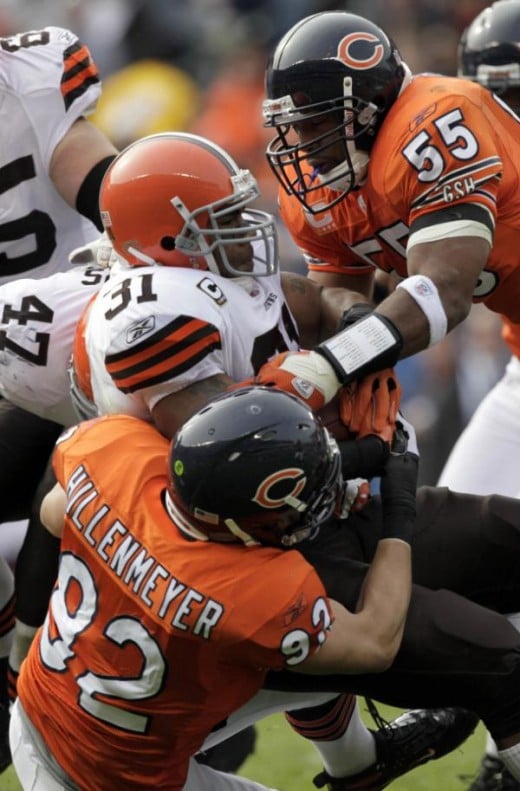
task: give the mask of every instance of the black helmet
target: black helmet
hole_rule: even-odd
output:
[[[172,443],[170,457],[170,482],[167,502],[171,515],[181,529],[200,538],[218,541],[241,541],[248,545],[259,544],[291,546],[313,534],[333,513],[340,500],[342,487],[340,454],[337,446],[319,420],[303,402],[284,391],[267,387],[245,387],[219,397],[198,412],[180,429]]]
[[[266,99],[263,106],[265,126],[276,127],[277,135],[267,148],[267,158],[276,176],[288,193],[293,194],[312,212],[312,204],[307,203],[307,195],[321,186],[328,186],[337,192],[327,205],[320,204],[320,211],[336,203],[364,178],[370,150],[380,126],[400,91],[406,71],[397,47],[378,26],[363,17],[340,11],[317,13],[295,24],[277,45],[266,71]],[[344,145],[345,160],[325,174],[311,172],[303,166],[309,149],[315,154],[339,141]],[[289,139],[291,124],[312,120],[316,122],[325,115],[337,117],[337,125],[334,130],[317,136],[303,145]]]
[[[479,14],[462,34],[458,50],[458,76],[475,81],[502,96],[508,89],[520,87],[520,0],[498,0]]]

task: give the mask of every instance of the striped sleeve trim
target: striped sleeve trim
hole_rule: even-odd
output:
[[[77,42],[64,51],[64,69],[61,80],[61,91],[67,111],[75,100],[83,94],[91,85],[100,83],[99,72],[92,59],[88,48],[79,42]]]
[[[189,316],[179,316],[160,330],[130,349],[105,356],[105,364],[108,372],[117,388],[124,393],[130,393],[163,382],[180,375],[194,366],[216,349],[222,349],[220,333],[215,326]]]
[[[494,218],[487,206],[471,202],[467,203],[461,203],[422,215],[413,221],[410,227],[410,237],[419,231],[440,225],[457,222],[474,222],[485,226],[492,235],[494,231]]]
[[[5,637],[13,628],[15,624],[15,598],[14,595],[4,604],[4,606],[0,612],[0,638]]]
[[[416,210],[437,203],[446,203],[445,190],[457,182],[462,182],[468,196],[481,185],[491,179],[501,179],[503,164],[499,157],[493,156],[449,172],[421,193],[411,204],[411,209]]]

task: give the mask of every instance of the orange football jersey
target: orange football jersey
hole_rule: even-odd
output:
[[[58,444],[53,461],[57,477],[67,493],[67,513],[62,541],[58,582],[52,595],[48,615],[22,667],[18,687],[19,697],[33,725],[38,729],[55,759],[78,787],[90,791],[114,791],[153,788],[181,791],[190,756],[197,752],[207,734],[261,687],[266,670],[293,666],[317,650],[332,619],[325,591],[315,571],[296,551],[189,540],[178,529],[163,506],[169,443],[152,426],[130,416],[110,416],[87,422],[68,431]]]
[[[295,199],[280,193],[281,213],[298,245],[307,252],[310,269],[350,274],[358,273],[365,273],[369,264],[406,276],[406,245],[410,234],[441,222],[475,220],[487,225],[494,238],[492,251],[474,291],[474,300],[507,317],[511,324],[508,340],[514,353],[520,353],[520,121],[498,98],[477,84],[464,80],[433,75],[417,75],[395,102],[378,134],[371,152],[367,183],[331,209],[310,218]],[[312,202],[318,204],[331,190],[317,190]]]

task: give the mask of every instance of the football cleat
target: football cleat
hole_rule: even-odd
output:
[[[324,771],[314,778],[314,783],[317,788],[326,788],[330,791],[379,791],[385,788],[398,777],[421,765],[445,755],[463,743],[471,734],[477,726],[479,719],[474,713],[458,708],[424,710],[420,709],[407,711],[391,722],[387,722],[381,718],[372,702],[367,701],[371,713],[378,727],[377,731],[372,731],[375,739],[377,762],[359,773],[341,778],[333,778]]]
[[[481,762],[479,773],[477,777],[468,789],[468,791],[520,791],[520,782],[515,779],[506,768],[498,756],[484,755]]]

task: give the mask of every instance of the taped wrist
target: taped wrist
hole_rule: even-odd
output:
[[[323,356],[331,365],[341,383],[345,384],[369,374],[385,368],[391,368],[396,364],[403,346],[403,340],[400,332],[390,319],[373,311],[368,317],[359,320],[327,340],[315,347],[314,351]]]
[[[383,519],[382,538],[396,538],[410,543],[414,529],[416,517],[416,488],[418,469],[418,457],[410,453],[406,453],[398,456],[390,455],[386,464],[384,473],[381,478],[381,491],[382,515]]]
[[[296,377],[293,384],[296,394],[306,399],[306,391],[311,385],[322,394],[325,404],[332,400],[338,391],[341,385],[337,378],[334,367],[325,359],[314,351],[304,352],[288,353],[280,366],[281,370]],[[260,369],[258,377],[259,379],[264,370],[269,367],[269,362]]]
[[[385,443],[379,436],[371,435],[358,440],[346,440],[338,442],[342,461],[342,473],[345,480],[361,477],[368,479],[381,475],[389,455],[388,443]]]

